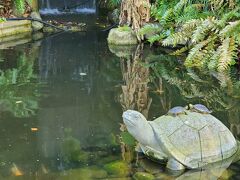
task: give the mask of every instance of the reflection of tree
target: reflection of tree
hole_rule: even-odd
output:
[[[157,56],[153,55],[148,55],[147,60],[150,64],[151,69],[153,73],[150,74],[151,83],[152,83],[154,91],[160,101],[161,107],[162,108],[157,111],[162,111],[162,114],[165,114],[172,106],[174,95],[174,91],[176,88],[171,87],[173,86],[168,86],[166,82],[167,81],[169,80],[171,76],[170,73],[174,73],[175,74],[176,72],[181,70],[181,66],[180,68],[179,65],[175,60],[174,62],[174,57],[170,56],[165,56],[161,55]],[[159,61],[162,62],[160,63],[166,65],[164,66],[159,66],[159,68],[155,68],[158,64],[154,62]],[[172,79],[171,81],[175,80],[176,79]]]
[[[28,117],[34,114],[36,109],[38,108],[38,96],[37,89],[38,85],[29,81],[35,78],[33,71],[34,62],[39,48],[33,47],[29,52],[21,50],[17,50],[13,53],[17,54],[17,62],[15,67],[2,69],[0,71],[0,101],[2,106],[1,111],[9,111],[13,113],[17,117]]]
[[[145,115],[147,118],[149,110],[152,100],[149,96],[148,92],[149,92],[148,88],[149,78],[149,68],[143,66],[143,44],[139,44],[136,48],[132,47],[122,48],[124,47],[113,47],[109,46],[110,50],[120,58],[121,68],[124,85],[121,86],[122,91],[119,97],[119,101],[122,107],[123,111],[130,109],[135,109],[139,111]],[[121,123],[121,131],[120,137],[122,157],[124,161],[130,163],[133,161],[135,152],[134,148],[135,144],[135,141],[131,135],[126,131],[126,127]]]
[[[137,49],[129,59],[122,59],[121,62],[121,67],[123,78],[125,85],[122,85],[122,93],[120,96],[120,102],[122,106],[124,111],[128,109],[136,109],[145,115],[145,117],[148,117],[148,114],[149,110],[152,100],[148,95],[149,70],[149,69],[145,67],[140,63],[144,60],[142,60],[142,53],[143,45],[138,45]]]
[[[164,84],[162,85],[169,88],[173,87],[177,88],[181,95],[184,101],[188,103],[203,103],[216,113],[222,112],[221,113],[228,117],[228,122],[231,123],[230,129],[236,129],[234,131],[240,134],[238,126],[239,122],[238,114],[240,111],[240,85],[239,81],[232,76],[230,72],[228,73],[223,73],[207,72],[190,69],[186,69],[178,67],[176,59],[172,61],[169,56],[165,55],[159,55],[148,58],[151,60],[157,59],[161,60],[161,63],[151,63],[151,69],[153,70],[152,79],[153,83],[163,79]],[[161,88],[157,91],[163,91]],[[177,98],[177,95],[175,94],[174,98]],[[223,118],[226,119],[226,117]]]

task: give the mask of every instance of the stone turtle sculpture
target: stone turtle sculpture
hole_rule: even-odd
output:
[[[163,161],[167,161],[167,168],[174,170],[182,170],[186,168],[191,169],[200,168],[206,165],[226,159],[234,155],[238,148],[237,143],[234,137],[227,127],[216,118],[210,114],[205,114],[187,110],[185,110],[186,114],[181,114],[177,116],[168,115],[164,115],[152,121],[147,121],[145,117],[139,112],[132,110],[128,110],[123,113],[123,120],[129,132],[139,143],[141,149],[145,155],[156,160]]]

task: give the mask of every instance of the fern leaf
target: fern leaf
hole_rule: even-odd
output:
[[[148,42],[150,42],[151,46],[154,42],[158,42],[162,40],[165,36],[164,34],[158,34],[154,35],[150,37],[149,36]]]
[[[239,33],[240,31],[240,20],[232,22],[230,22],[229,25],[228,25],[223,29],[221,30],[219,34],[222,39],[226,37],[232,36],[234,33]]]
[[[189,49],[187,46],[185,46],[181,48],[180,49],[175,51],[176,52],[174,52],[169,55],[180,55],[185,52]]]
[[[199,26],[197,28],[194,32],[192,37],[192,41],[193,43],[197,43],[203,40],[204,40],[204,39],[210,30],[216,29],[216,21],[214,17],[209,17],[209,18],[201,22],[203,23]]]
[[[232,36],[231,38],[227,37],[227,38],[223,40],[221,45],[218,50],[220,51],[220,53],[218,65],[218,71],[225,71],[231,65],[235,63],[234,59],[237,55],[236,50],[237,49],[236,47],[234,38]]]

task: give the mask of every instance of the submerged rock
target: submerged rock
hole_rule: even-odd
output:
[[[108,42],[109,44],[122,45],[129,45],[138,44],[137,36],[136,35],[130,27],[121,27],[117,28],[114,28],[110,30],[108,37]]]
[[[64,175],[63,175],[56,179],[59,180],[78,180],[82,179],[86,180],[95,179],[102,179],[107,177],[107,172],[105,170],[101,169],[97,168],[99,167],[91,166],[93,167],[89,167],[77,169],[72,169],[64,172]]]
[[[105,165],[104,164],[104,168],[109,174],[114,175],[116,175],[118,177],[125,177],[129,175],[130,171],[130,170],[127,163],[122,161],[116,161],[114,162],[109,163]]]
[[[32,21],[32,25],[33,31],[38,31],[42,29],[43,28],[43,24],[37,21]],[[32,12],[30,15],[31,18],[35,19],[42,20],[40,14],[37,12]]]
[[[165,173],[160,173],[156,175],[155,175],[157,180],[158,179],[161,180],[159,179],[168,180],[173,180],[177,178],[175,177],[173,177]]]
[[[133,177],[135,180],[152,180],[156,178],[151,174],[146,172],[136,172]]]
[[[160,168],[162,167],[158,164],[151,161],[147,159],[141,159],[139,162],[140,166],[147,172],[151,173],[152,174],[157,174],[163,172],[163,169]]]

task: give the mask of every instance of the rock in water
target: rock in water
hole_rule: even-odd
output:
[[[38,31],[42,29],[43,28],[43,24],[37,21],[32,21],[32,25],[33,31]],[[37,12],[32,12],[30,15],[31,18],[35,19],[42,20],[40,14]]]
[[[129,45],[138,44],[137,36],[136,35],[130,27],[121,27],[117,28],[114,28],[110,30],[108,37],[108,42],[109,44],[122,45]]]
[[[135,180],[154,180],[155,178],[152,174],[144,172],[136,172],[133,177]]]
[[[130,171],[130,170],[127,163],[123,161],[116,161],[109,163],[104,166],[104,168],[108,173],[117,177],[125,177],[129,175]]]

